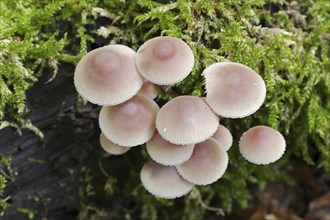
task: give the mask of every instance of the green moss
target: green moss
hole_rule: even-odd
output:
[[[4,198],[4,190],[8,181],[10,181],[14,180],[14,178],[11,172],[10,165],[11,159],[13,159],[9,156],[3,156],[1,153],[0,155],[0,216],[3,216],[5,208],[9,206],[8,205],[7,200],[11,197],[8,197]]]
[[[5,202],[7,201],[3,198],[2,198],[4,190],[5,187],[7,183],[7,180],[1,173],[0,178],[0,194],[1,198],[0,203],[0,216],[3,216],[4,215],[4,211],[3,210],[9,205]]]
[[[29,110],[26,104],[26,98],[25,91],[32,87],[45,68],[52,68],[55,77],[58,70],[58,64],[63,61],[74,63],[78,61],[81,56],[86,53],[86,43],[88,40],[92,41],[91,37],[85,34],[85,25],[92,21],[83,18],[84,14],[84,10],[90,9],[93,5],[83,1],[57,1],[50,3],[47,1],[39,1],[27,0],[15,2],[9,0],[5,0],[0,2],[1,13],[0,18],[0,92],[1,96],[0,101],[0,129],[9,126],[16,127],[20,133],[20,128],[28,128],[34,132],[42,138],[42,133],[27,119],[22,118]],[[65,21],[70,22],[70,18],[74,23],[73,32],[77,31],[79,35],[67,37],[67,33],[60,32],[60,25]],[[74,43],[78,38],[81,42],[77,52]]]

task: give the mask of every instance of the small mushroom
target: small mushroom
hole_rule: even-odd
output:
[[[276,161],[281,158],[285,151],[286,145],[285,140],[281,133],[277,131],[272,128],[265,126],[255,126],[244,133],[240,139],[239,148],[240,152],[245,159],[252,163],[257,164],[267,164],[272,163]]]
[[[164,105],[159,111],[157,115],[156,122],[156,127],[159,133],[163,138],[171,143],[178,145],[183,145],[199,143],[211,137],[216,131],[219,125],[218,116],[214,114],[207,104],[199,97],[191,96],[180,96],[171,100]]]
[[[159,109],[157,103],[143,95],[138,94],[131,99],[119,105],[113,106],[105,106],[101,109],[99,117],[99,124],[102,132],[109,140],[118,145],[126,147],[130,147],[140,145],[146,142],[151,139],[156,129],[155,124],[156,115]]]
[[[139,92],[139,93],[148,97],[152,99],[155,99],[157,97],[157,93],[156,92],[159,88],[159,86],[152,83],[148,81],[145,81],[142,86]]]
[[[206,101],[213,110],[214,112],[223,117],[232,118],[242,118],[252,114],[258,110],[264,101],[266,94],[266,87],[262,78],[252,69],[242,64],[231,62],[224,62],[222,63],[217,63],[209,66],[202,72],[205,78],[206,94]]]
[[[78,63],[74,75],[74,83],[77,91],[82,97],[95,104],[106,106],[116,105],[126,101],[135,95],[140,89],[143,83],[142,77],[139,74],[136,67],[134,58],[136,53],[130,48],[123,45],[109,45],[94,50],[86,54]]]
[[[218,129],[214,135],[212,136],[215,140],[219,142],[222,147],[223,147],[225,151],[228,151],[232,145],[233,141],[233,138],[230,132],[227,128],[222,125],[219,125]]]
[[[126,153],[126,152],[131,149],[128,147],[123,147],[119,145],[115,144],[108,139],[101,133],[100,136],[100,144],[103,149],[108,153],[114,155],[120,155]]]
[[[181,164],[188,160],[191,156],[193,152],[194,146],[194,144],[186,145],[178,145],[172,144],[161,137],[157,131],[156,131],[153,138],[149,141],[146,144],[147,151],[150,157],[155,161],[160,164],[167,166],[173,166]]]
[[[212,183],[216,181],[221,178],[227,168],[228,162],[228,155],[226,151],[220,145],[217,141],[211,138],[203,142],[195,145],[194,149],[193,154],[189,160],[181,165],[177,166],[177,169],[180,175],[187,181],[197,185],[207,185]]]
[[[172,199],[186,195],[192,188],[194,185],[181,178],[181,177],[177,172],[175,167],[171,166],[164,166],[157,163],[151,160],[149,160],[143,167],[140,174],[141,181],[146,190],[150,193],[156,196],[167,199]]]
[[[156,84],[161,85],[167,85],[176,83],[182,80],[187,77],[193,68],[194,62],[194,56],[192,51],[186,43],[180,39],[174,37],[164,36],[153,38],[143,44],[138,50],[135,59],[137,68],[142,76],[149,81]]]

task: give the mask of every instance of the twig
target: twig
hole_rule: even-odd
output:
[[[195,187],[194,186],[190,194],[190,198],[192,198],[197,199],[197,200],[200,206],[209,211],[216,212],[217,215],[225,216],[225,214],[223,210],[224,209],[222,209],[218,207],[216,207],[208,206],[202,199],[200,191]]]

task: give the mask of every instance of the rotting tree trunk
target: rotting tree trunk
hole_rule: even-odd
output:
[[[74,88],[72,78],[74,70],[72,66],[65,66],[51,83],[45,84],[51,74],[45,74],[40,78],[38,82],[28,93],[28,104],[31,110],[27,117],[45,134],[45,140],[41,141],[36,135],[29,131],[24,130],[23,135],[19,136],[13,128],[7,128],[0,131],[0,153],[13,156],[11,167],[15,176],[15,180],[7,185],[5,192],[5,197],[10,196],[9,202],[10,207],[5,210],[5,216],[1,219],[8,220],[19,220],[27,219],[27,215],[17,210],[21,208],[27,209],[34,213],[34,219],[75,219],[80,205],[77,181],[81,166],[88,163],[97,157],[97,151],[94,150],[98,140],[99,130],[97,126],[97,116],[98,108],[91,105],[87,105],[88,110],[81,112],[77,114],[73,113],[77,95]],[[95,165],[92,161],[91,166]],[[81,118],[77,118],[80,114]]]
[[[10,196],[9,202],[10,206],[5,211],[5,216],[0,219],[7,220],[27,220],[27,215],[17,210],[21,208],[26,208],[35,213],[33,219],[61,220],[84,219],[85,212],[91,212],[98,219],[124,219],[127,210],[133,210],[137,213],[141,212],[141,206],[136,207],[135,201],[130,198],[124,198],[121,192],[107,196],[104,187],[107,180],[115,179],[117,185],[122,187],[115,192],[121,191],[127,180],[128,170],[134,169],[134,173],[138,174],[144,161],[142,157],[140,148],[135,148],[121,156],[111,157],[102,150],[99,144],[100,130],[98,124],[98,115],[101,107],[88,103],[77,108],[77,94],[73,82],[74,65],[61,65],[58,74],[52,82],[46,83],[52,76],[51,72],[46,72],[39,78],[37,83],[27,93],[27,101],[30,111],[26,117],[43,132],[45,137],[44,141],[30,131],[25,130],[20,137],[13,128],[7,128],[0,130],[0,154],[12,156],[11,168],[15,176],[15,180],[7,184],[4,197]],[[105,44],[104,40],[96,38],[95,43],[88,45],[88,51],[97,48]],[[132,184],[131,191],[137,186],[142,186],[138,175],[131,178]],[[88,184],[92,185],[92,192],[87,192]],[[99,167],[101,160],[104,168]],[[85,181],[91,176],[90,183]]]

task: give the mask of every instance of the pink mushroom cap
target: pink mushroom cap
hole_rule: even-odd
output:
[[[226,150],[224,151],[228,151],[232,145],[233,141],[233,138],[230,132],[227,128],[222,125],[219,125],[218,129],[212,137],[217,141],[219,142],[221,146]]]
[[[102,132],[109,140],[118,145],[126,147],[130,147],[140,145],[146,142],[151,139],[156,129],[155,126],[155,121],[157,113],[159,109],[157,103],[143,95],[138,94],[126,102],[115,106],[105,106],[101,109],[99,117],[99,124]]]
[[[252,69],[242,64],[231,62],[213,63],[202,72],[205,78],[206,94],[206,101],[215,113],[223,117],[232,118],[241,118],[252,114],[258,110],[265,100],[266,94],[266,87],[262,78]]]
[[[197,185],[207,185],[212,183],[220,179],[226,170],[228,165],[228,155],[226,151],[220,145],[217,141],[211,138],[203,142],[195,145],[194,149],[193,154],[189,160],[181,165],[177,166],[177,169],[180,175],[187,181]]]
[[[100,144],[103,149],[108,153],[114,155],[120,155],[126,153],[126,152],[131,149],[128,147],[123,147],[119,145],[115,144],[108,139],[101,133],[100,136]]]
[[[243,134],[240,140],[239,144],[239,148],[240,152],[245,159],[252,163],[257,164],[267,164],[272,163],[276,161],[281,158],[285,151],[286,147],[286,143],[284,138],[281,133],[277,131],[272,128],[265,126],[256,126],[251,128]]]
[[[159,111],[157,115],[156,122],[156,127],[159,133],[163,138],[171,143],[178,145],[183,145],[199,143],[211,137],[216,131],[219,125],[218,116],[214,114],[207,104],[199,97],[191,96],[178,96],[165,104]]]
[[[182,80],[187,77],[192,70],[194,65],[194,57],[193,53],[191,49],[185,42],[180,39],[174,37],[164,36],[160,36],[151,39],[144,43],[138,50],[135,58],[137,67],[141,75],[149,81],[156,84],[161,85],[167,85],[176,83]]]
[[[143,83],[142,77],[138,73],[135,63],[135,52],[130,48],[123,45],[109,45],[94,50],[86,54],[78,63],[74,75],[74,83],[77,91],[82,97],[95,104],[106,106],[116,105],[126,101],[135,95],[140,89]]]
[[[167,166],[175,166],[183,163],[188,160],[191,156],[195,145],[194,144],[186,145],[178,145],[172,144],[161,137],[157,131],[156,131],[153,138],[145,144],[149,155],[153,160],[160,164]]]
[[[155,99],[157,97],[157,93],[156,92],[159,88],[159,86],[152,83],[148,81],[145,81],[142,86],[139,92],[139,93],[148,97],[152,99]]]
[[[193,185],[185,180],[181,178],[181,177],[177,172],[175,167],[171,166],[164,166],[157,163],[151,160],[144,164],[140,174],[141,181],[146,190],[150,193],[156,196],[167,199],[172,199],[186,195],[192,189]]]

